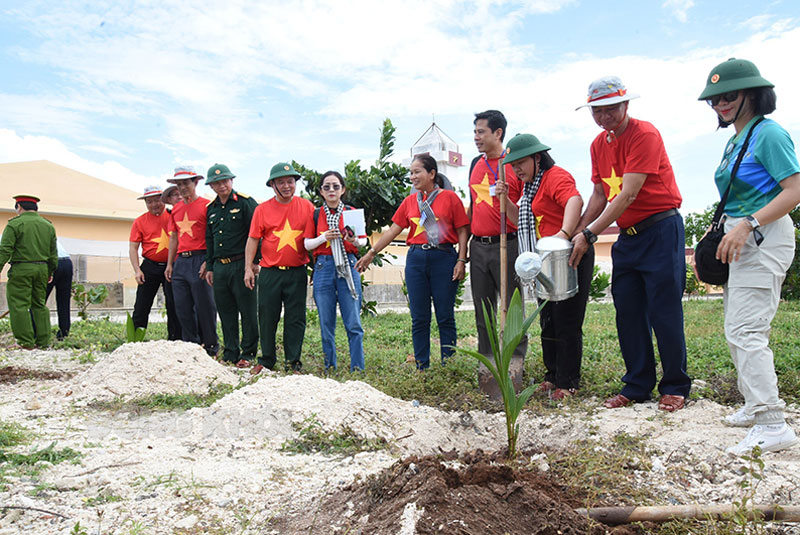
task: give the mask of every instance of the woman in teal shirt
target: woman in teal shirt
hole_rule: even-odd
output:
[[[779,396],[772,352],[768,345],[771,320],[777,311],[781,286],[794,255],[794,229],[788,213],[800,202],[800,170],[791,137],[779,124],[763,117],[776,109],[776,96],[772,84],[762,77],[756,66],[750,61],[732,58],[712,69],[699,100],[706,100],[716,113],[720,127],[734,126],[736,133],[728,142],[715,175],[716,184],[722,195],[730,184],[730,192],[724,208],[726,233],[717,250],[717,258],[729,265],[729,280],[724,286],[725,334],[738,375],[738,387],[745,400],[744,407],[723,419],[727,425],[751,428],[745,438],[726,452],[735,455],[746,455],[757,445],[765,452],[782,450],[799,443],[795,433],[785,422],[783,411],[785,404]],[[749,144],[735,176],[731,178],[732,171],[747,134],[752,129]]]

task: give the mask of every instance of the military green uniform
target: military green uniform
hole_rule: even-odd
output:
[[[223,360],[236,363],[241,359],[250,360],[255,358],[259,342],[257,307],[257,293],[244,285],[244,253],[253,213],[258,204],[253,198],[231,189],[231,194],[223,206],[218,196],[207,206],[206,247],[206,269],[213,272],[213,288],[215,301],[222,326],[224,349]],[[242,326],[241,349],[239,342],[239,319],[240,315]]]
[[[9,261],[11,265],[6,291],[12,331],[19,344],[24,347],[47,346],[51,339],[50,324],[50,314],[46,304],[46,289],[49,277],[55,271],[58,261],[55,230],[52,224],[34,211],[26,211],[9,220],[0,241],[0,269]]]

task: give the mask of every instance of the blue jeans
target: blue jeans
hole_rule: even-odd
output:
[[[406,258],[405,276],[412,322],[412,339],[417,369],[427,369],[430,364],[430,342],[431,300],[433,301],[440,338],[442,364],[454,353],[457,336],[454,310],[458,281],[452,281],[453,272],[458,256],[454,248],[449,250],[434,249],[426,250],[412,246]]]
[[[335,262],[332,255],[318,255],[315,260],[315,264],[313,280],[313,295],[318,310],[320,327],[325,364],[325,368],[337,368],[337,359],[335,341],[336,313],[336,305],[338,301],[344,325],[348,335],[350,356],[350,370],[363,370],[365,366],[363,343],[363,329],[360,321],[361,299],[361,291],[360,276],[354,268],[356,260],[355,255],[347,254],[357,294],[357,299],[353,299],[345,279],[336,276]]]

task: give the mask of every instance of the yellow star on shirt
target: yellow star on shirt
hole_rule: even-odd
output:
[[[157,253],[163,250],[168,249],[169,243],[169,237],[165,230],[161,228],[161,234],[159,238],[149,240],[157,244],[157,249],[156,253]]]
[[[185,212],[183,220],[175,222],[179,229],[179,237],[186,233],[193,238],[193,233],[192,228],[196,221],[197,220],[188,220],[188,212]]]
[[[612,201],[621,191],[622,180],[623,176],[617,176],[614,168],[612,165],[611,170],[611,176],[606,178],[602,178],[602,181],[606,183],[609,187],[608,197],[608,201]]]
[[[471,187],[475,192],[477,197],[475,201],[476,205],[482,202],[486,202],[493,206],[493,199],[490,192],[490,186],[489,182],[488,173],[487,173],[480,184],[472,184]]]
[[[542,218],[545,216],[541,215],[539,216],[535,216],[536,221],[535,225],[536,231],[536,235],[537,239],[538,239],[542,238],[540,228]]]
[[[303,233],[303,230],[296,230],[292,229],[288,220],[285,223],[284,228],[280,231],[273,230],[273,234],[279,237],[279,243],[276,250],[279,251],[284,247],[288,245],[294,250],[297,251],[297,237]]]
[[[413,217],[409,218],[416,226],[414,233],[412,237],[415,237],[419,235],[423,232],[425,231],[424,226],[420,224],[420,217]],[[440,220],[438,219],[440,218],[436,217],[436,221]]]

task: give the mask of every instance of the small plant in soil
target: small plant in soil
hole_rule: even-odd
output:
[[[519,427],[516,422],[522,409],[535,390],[534,386],[527,387],[520,393],[516,394],[509,372],[509,367],[513,353],[522,338],[526,333],[544,305],[540,305],[535,312],[525,319],[519,289],[515,290],[508,308],[505,327],[501,339],[498,329],[496,318],[490,314],[485,302],[482,307],[493,355],[493,362],[477,351],[456,347],[456,351],[469,355],[480,361],[492,374],[501,392],[506,420],[506,428],[508,440],[508,458],[516,457],[516,445],[519,431]]]
[[[325,431],[316,416],[313,414],[300,423],[294,423],[293,426],[299,434],[299,438],[288,440],[282,444],[281,450],[292,453],[316,453],[350,455],[364,451],[378,451],[389,446],[383,438],[364,438],[359,436],[347,426],[343,426],[333,431]]]
[[[128,343],[140,342],[143,341],[146,335],[146,327],[135,327],[132,317],[128,311],[127,315],[126,326],[126,339]]]

